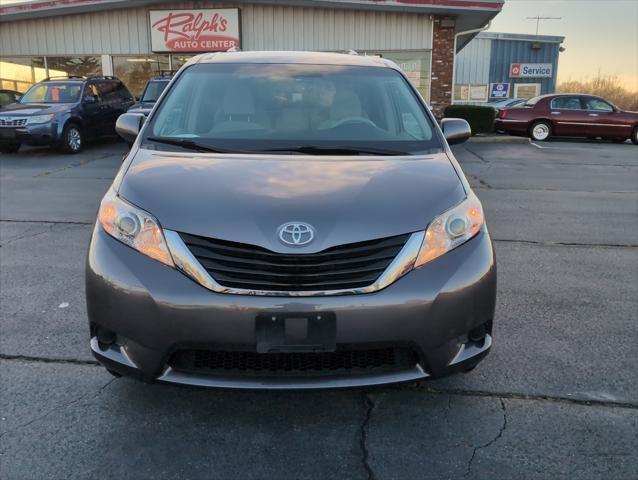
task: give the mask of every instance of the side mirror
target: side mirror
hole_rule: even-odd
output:
[[[86,97],[85,95],[83,102],[86,104],[93,104],[97,103],[97,98],[93,95],[87,95]]]
[[[143,125],[145,118],[143,114],[135,113],[124,113],[118,117],[116,124],[116,131],[126,142],[130,144],[134,143]]]
[[[446,118],[441,121],[441,127],[444,135],[449,145],[459,144],[464,142],[470,138],[472,134],[471,128],[469,124],[466,120],[457,118]]]

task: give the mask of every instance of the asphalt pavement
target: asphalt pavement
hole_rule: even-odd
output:
[[[112,140],[92,144],[81,155],[69,156],[41,148],[26,148],[13,155],[0,155],[0,479],[184,479],[340,479],[636,479],[638,468],[638,148],[633,145],[560,140],[541,144],[468,143],[454,148],[460,162],[485,207],[488,224],[494,238],[499,271],[498,301],[493,352],[473,372],[434,381],[376,388],[309,392],[247,392],[195,389],[146,384],[124,378],[115,379],[93,361],[89,351],[83,288],[83,267],[91,227],[101,195],[106,191],[126,150],[125,144]]]

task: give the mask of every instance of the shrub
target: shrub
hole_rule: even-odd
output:
[[[460,118],[464,119],[470,124],[473,135],[480,133],[489,133],[493,132],[494,127],[495,111],[493,107],[474,105],[464,105],[458,104],[446,107],[444,114],[444,118]]]

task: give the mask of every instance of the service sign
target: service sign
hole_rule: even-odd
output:
[[[490,86],[490,98],[509,98],[509,83],[492,83]]]
[[[510,69],[510,78],[535,78],[552,77],[553,67],[551,63],[512,63]]]
[[[240,48],[240,36],[239,9],[192,9],[187,10],[155,10],[149,11],[151,34],[151,48],[153,52],[201,52],[224,51],[234,47]]]

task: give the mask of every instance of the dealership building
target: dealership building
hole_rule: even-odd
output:
[[[504,0],[372,0],[222,1],[170,2],[138,0],[37,0],[2,4],[0,8],[0,87],[22,91],[46,77],[69,75],[114,75],[123,80],[134,94],[139,94],[148,78],[160,71],[175,70],[196,53],[227,50],[234,47],[244,50],[284,50],[355,51],[362,55],[381,55],[399,64],[436,113],[452,102],[455,55],[501,10]]]
[[[479,103],[508,98],[529,98],[542,94],[555,92],[559,57],[560,52],[564,51],[562,44],[565,37],[484,32],[480,32],[458,54],[456,58],[454,90],[453,94],[455,103]]]

